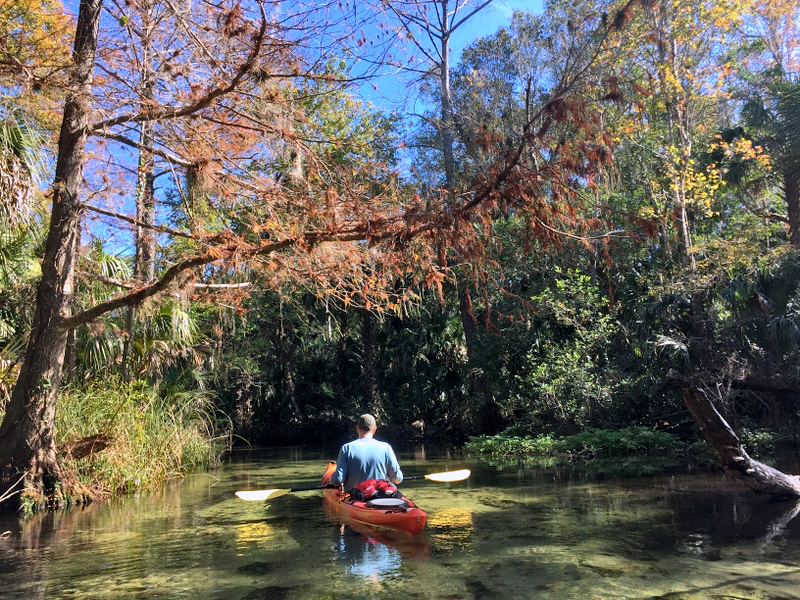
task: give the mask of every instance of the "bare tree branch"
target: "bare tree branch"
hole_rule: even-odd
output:
[[[84,206],[87,210],[116,219],[121,220],[140,227],[146,228],[176,236],[192,239],[197,239],[197,236],[189,232],[184,231],[171,228],[166,226],[150,224],[143,222],[132,217],[103,209],[95,206],[84,204]]]
[[[232,283],[223,283],[215,284],[211,283],[191,282],[189,285],[195,288],[206,289],[241,289],[246,288],[251,286],[253,284],[250,282]]]
[[[240,82],[256,63],[265,39],[268,20],[261,0],[258,4],[261,15],[261,25],[252,50],[245,61],[237,70],[234,76],[226,85],[218,86],[193,103],[182,107],[125,114],[87,126],[88,133],[94,134],[124,123],[137,123],[182,117],[196,113],[210,106],[218,99],[234,91]]]
[[[209,264],[235,256],[240,259],[250,258],[267,255],[276,251],[304,244],[311,246],[327,242],[340,242],[366,240],[368,227],[361,227],[345,233],[310,232],[302,236],[265,244],[249,248],[243,248],[239,245],[231,243],[211,247],[204,253],[185,259],[169,268],[159,279],[149,284],[136,288],[132,292],[121,295],[60,321],[59,328],[66,330],[88,323],[109,312],[132,305],[137,305],[147,299],[166,291],[183,274],[197,267]],[[220,242],[228,238],[228,234],[224,233],[206,241],[210,243]]]

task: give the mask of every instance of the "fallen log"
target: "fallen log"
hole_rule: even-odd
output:
[[[686,405],[700,429],[702,435],[727,474],[741,481],[755,491],[765,493],[776,498],[800,497],[800,476],[787,474],[751,458],[744,449],[738,437],[716,408],[704,389],[692,386],[684,389],[683,397]]]

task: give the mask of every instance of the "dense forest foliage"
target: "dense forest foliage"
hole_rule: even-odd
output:
[[[83,0],[77,17],[54,0],[11,0],[0,7],[0,177],[0,409],[27,420],[54,437],[54,459],[17,459],[21,446],[0,446],[7,487],[19,472],[46,487],[55,467],[112,452],[152,407],[215,443],[336,443],[350,435],[355,414],[376,413],[384,438],[464,441],[470,436],[511,431],[559,436],[636,426],[695,439],[697,424],[683,402],[686,388],[701,389],[741,437],[766,431],[779,440],[797,442],[800,347],[800,9],[792,2],[548,1],[538,13],[515,12],[507,26],[452,55],[450,39],[492,4],[436,0],[265,8],[261,3],[225,2],[193,12],[156,0],[122,3]],[[93,9],[102,32],[90,62],[79,63]],[[70,133],[81,175],[63,177]],[[178,456],[164,474],[202,463]],[[61,320],[50,351],[47,325]],[[129,475],[113,487],[126,490],[138,476]],[[102,442],[77,456],[76,443]],[[64,276],[46,286],[53,264]],[[365,92],[382,86],[390,100]],[[414,109],[400,96],[414,91]],[[42,352],[54,359],[37,367]]]

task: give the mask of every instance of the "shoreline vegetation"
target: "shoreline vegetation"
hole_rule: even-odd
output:
[[[96,382],[81,389],[67,389],[61,394],[56,429],[57,446],[63,470],[61,483],[55,504],[29,488],[20,491],[22,514],[29,515],[43,508],[63,508],[82,505],[130,493],[156,488],[170,480],[219,465],[224,454],[233,447],[233,423],[214,407],[213,394],[202,390],[165,393],[156,386],[142,381],[126,383],[113,379],[105,383]],[[676,434],[643,426],[632,426],[616,429],[587,428],[575,435],[538,434],[523,425],[514,425],[495,435],[472,436],[460,446],[465,454],[483,456],[493,460],[549,459],[600,463],[617,459],[653,459],[654,463],[645,469],[640,465],[617,474],[630,476],[650,474],[686,462],[710,466],[715,462],[707,447],[699,438],[688,440]],[[769,456],[775,449],[775,435],[767,431],[742,430],[739,437],[753,455]]]
[[[559,457],[573,459],[584,459],[656,455],[689,456],[696,462],[714,463],[707,445],[701,439],[687,440],[675,434],[643,426],[633,426],[616,429],[587,428],[577,434],[562,436],[547,434],[536,434],[521,426],[513,426],[495,435],[472,436],[464,445],[464,451],[470,454],[497,457]],[[739,435],[744,447],[755,456],[769,456],[775,451],[775,434],[765,430],[752,431],[744,429]]]
[[[92,383],[83,389],[66,389],[60,394],[55,433],[57,451],[61,462],[62,476],[55,499],[49,499],[29,487],[21,490],[21,514],[29,515],[43,508],[63,508],[82,505],[133,492],[156,488],[170,480],[218,465],[222,456],[231,446],[231,427],[229,421],[213,407],[211,395],[203,391],[184,391],[166,395],[147,382],[122,383],[118,380]]]

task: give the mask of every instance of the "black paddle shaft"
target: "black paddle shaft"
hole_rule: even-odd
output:
[[[333,489],[339,487],[332,484],[322,484],[320,485],[311,486],[305,487],[301,487],[291,488],[290,491],[291,492],[308,491],[320,489]]]

